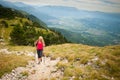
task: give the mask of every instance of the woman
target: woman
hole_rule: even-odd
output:
[[[41,36],[39,36],[38,40],[35,41],[34,45],[36,46],[38,57],[38,63],[39,65],[42,60],[43,51],[43,47],[45,47],[45,43],[43,37]]]

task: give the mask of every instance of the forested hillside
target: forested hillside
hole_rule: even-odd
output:
[[[1,41],[6,41],[12,44],[17,45],[33,45],[34,41],[39,37],[37,36],[43,36],[45,40],[46,44],[46,45],[57,44],[68,42],[67,41],[60,33],[56,32],[53,30],[48,29],[46,24],[40,20],[36,18],[36,17],[25,12],[16,10],[11,8],[7,8],[2,6],[0,6],[0,29],[1,27],[0,32],[0,37]]]

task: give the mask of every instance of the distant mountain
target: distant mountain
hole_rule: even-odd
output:
[[[82,43],[91,45],[95,45],[100,46],[109,45],[120,44],[120,13],[109,13],[94,11],[90,11],[80,10],[72,7],[60,6],[32,6],[21,3],[15,3],[11,5],[17,6],[15,7],[20,10],[24,10],[33,15],[37,17],[43,21],[48,25],[48,27],[60,29],[59,31],[67,38],[72,42],[78,43]],[[71,37],[70,37],[66,35],[70,35],[71,31],[73,33]],[[81,39],[84,37],[86,39]],[[82,35],[82,37],[80,36],[78,35]],[[65,31],[62,31],[63,30]],[[75,36],[77,37],[74,37]],[[91,40],[93,41],[90,41]]]
[[[79,43],[81,43],[91,45],[103,46],[107,45],[120,44],[120,31],[119,33],[120,27],[120,13],[108,13],[93,11],[89,11],[79,10],[75,8],[62,6],[45,6],[43,7],[37,7],[40,11],[48,14],[57,18],[59,20],[49,20],[51,24],[48,24],[48,26],[54,28],[56,30],[61,32],[66,38],[72,42]]]
[[[34,15],[35,17],[38,17],[40,20],[37,20],[40,21],[40,23],[45,20],[44,19],[47,20],[49,16],[48,15],[42,13],[41,14],[36,11],[36,9],[33,7],[34,6],[26,5],[27,4],[21,3],[21,2],[15,2],[15,3],[13,3],[8,1],[2,1],[2,0],[0,2],[0,4],[6,7],[14,8],[14,9],[20,10],[21,12],[23,11],[26,11],[27,13]],[[45,15],[46,17],[44,17]],[[38,15],[38,16],[35,15]],[[52,18],[54,18],[52,17]],[[21,10],[22,10],[22,11]],[[25,13],[26,14],[26,13]],[[39,17],[38,16],[39,16]],[[51,16],[50,16],[51,17]]]
[[[12,7],[10,8],[15,7],[17,6],[13,5],[14,4],[8,1],[3,0],[5,1],[1,0],[0,0],[0,4],[6,7]]]

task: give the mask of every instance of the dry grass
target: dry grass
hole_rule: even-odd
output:
[[[25,51],[32,52],[36,52],[36,47],[28,46],[11,46],[9,45],[7,46],[10,51]]]
[[[0,77],[5,73],[11,72],[11,70],[17,67],[22,66],[26,66],[28,61],[31,60],[33,60],[33,57],[31,57],[23,55],[19,55],[19,56],[15,54],[8,54],[0,53]],[[0,44],[0,49],[6,48],[7,49],[10,51],[21,51],[19,52],[23,51],[34,52],[36,51],[35,47],[27,46],[16,46],[4,45],[4,46]],[[26,72],[23,72],[23,75],[26,75]]]
[[[115,46],[97,47],[90,46],[79,44],[63,44],[59,45],[54,45],[46,47],[45,46],[44,52],[46,56],[50,56],[53,59],[55,59],[59,57],[61,58],[61,60],[57,65],[58,69],[62,70],[64,73],[63,79],[62,77],[61,80],[67,80],[71,78],[69,77],[74,77],[74,80],[96,80],[94,79],[103,80],[109,80],[113,78],[115,80],[119,80],[120,78],[120,67],[119,69],[120,63],[120,47],[119,45]],[[1,70],[0,75],[5,74],[3,73],[8,72],[14,68],[18,66],[25,66],[29,58],[24,56],[8,55],[7,56],[1,53],[0,56],[0,68]],[[29,51],[36,52],[36,51],[35,47],[27,46],[7,46],[9,50],[22,51]],[[98,57],[98,60],[94,60],[93,62],[94,57],[95,58]],[[68,62],[64,62],[64,60],[68,60]],[[91,65],[88,65],[88,63],[91,63]],[[54,77],[53,79],[55,79]]]
[[[62,61],[60,61],[57,65],[58,69],[59,69],[63,68],[64,76],[62,80],[68,80],[70,77],[75,76],[75,80],[79,79],[82,80],[92,80],[96,79],[101,80],[108,80],[112,79],[112,76],[115,80],[119,80],[120,78],[120,67],[119,69],[120,63],[120,45],[113,46],[99,47],[90,46],[79,44],[64,44],[60,45],[55,45],[49,46],[45,48],[45,52],[47,56],[50,56],[54,58],[60,57]],[[64,59],[67,59],[68,61],[68,63],[63,63]],[[99,60],[93,60],[95,61],[91,60],[94,59],[97,55],[98,59]],[[90,61],[91,65],[87,65]],[[80,66],[81,65],[83,66]]]
[[[2,53],[0,53],[0,77],[5,73],[7,73],[11,71],[13,69],[19,66],[25,66],[26,65],[28,61],[32,59],[31,57],[20,55],[22,56],[18,56],[14,54],[7,55]]]

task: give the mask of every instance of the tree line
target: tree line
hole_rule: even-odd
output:
[[[23,26],[17,25],[15,26],[14,27],[10,35],[11,39],[11,41],[13,44],[20,45],[34,45],[34,41],[38,39],[39,36],[43,36],[44,39],[47,46],[50,45],[55,44],[59,44],[67,42],[66,38],[62,36],[59,32],[54,32],[48,29],[40,29],[40,27],[37,31],[35,27],[31,26]]]

